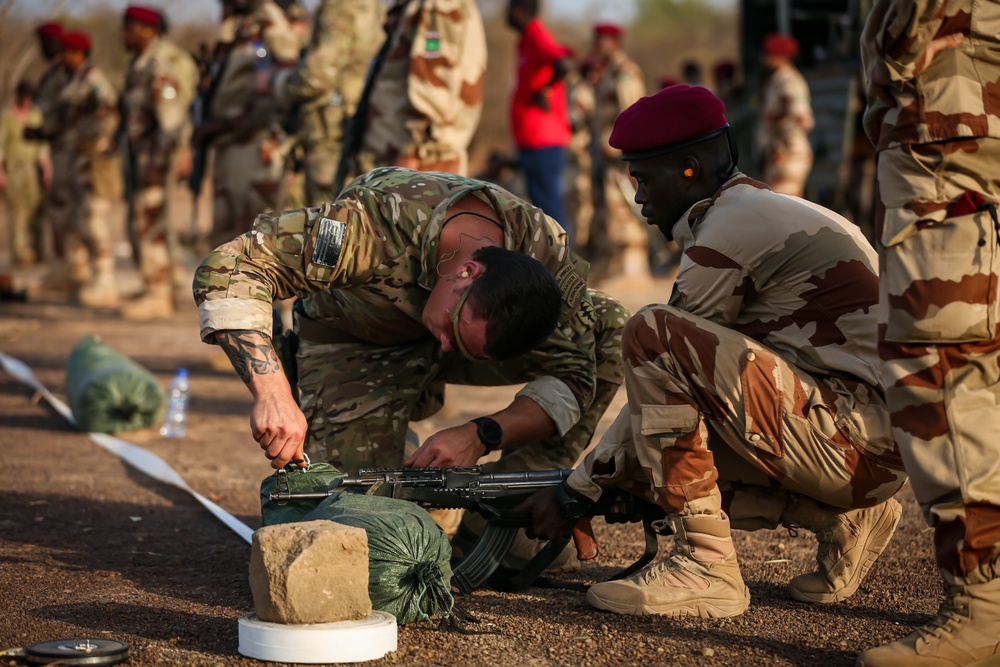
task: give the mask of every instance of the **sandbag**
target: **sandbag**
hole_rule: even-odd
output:
[[[367,535],[369,550],[369,592],[373,609],[393,614],[400,625],[427,619],[439,612],[448,619],[454,607],[454,599],[450,591],[451,571],[451,547],[445,535],[425,510],[410,501],[347,491],[337,491],[321,501],[300,499],[281,506],[267,497],[277,486],[276,475],[271,475],[261,484],[262,518],[265,525],[322,519],[364,529]],[[327,463],[314,463],[306,470],[291,465],[286,468],[289,489],[294,492],[326,490],[332,487],[343,474]]]
[[[150,427],[162,420],[166,402],[165,392],[150,372],[135,362],[102,343],[94,336],[88,336],[78,343],[69,357],[66,373],[66,391],[69,405],[79,429],[88,432],[113,433]]]

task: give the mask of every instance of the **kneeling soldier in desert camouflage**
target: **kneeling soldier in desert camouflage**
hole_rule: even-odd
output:
[[[630,320],[623,335],[623,356],[628,403],[601,441],[561,488],[536,494],[524,504],[534,514],[534,532],[543,538],[568,533],[574,517],[610,486],[620,486],[665,508],[676,537],[670,556],[624,580],[599,583],[588,591],[591,605],[621,614],[720,617],[740,615],[750,604],[729,530],[797,526],[816,533],[818,571],[794,577],[788,588],[794,599],[827,604],[850,597],[890,540],[900,517],[901,507],[892,497],[907,479],[891,433],[879,375],[876,342],[878,283],[875,253],[855,226],[829,211],[798,198],[776,194],[737,171],[736,157],[722,102],[705,88],[678,85],[638,101],[618,116],[609,143],[620,150],[638,184],[636,199],[648,221],[680,244],[683,254],[675,287],[667,305],[648,305]]]
[[[252,231],[212,252],[196,273],[194,291],[200,314],[202,339],[223,347],[255,397],[250,423],[255,437],[276,469],[307,453],[351,473],[369,467],[440,466],[470,465],[495,448],[502,452],[498,470],[570,468],[590,441],[597,424],[622,382],[620,340],[628,314],[613,298],[586,289],[588,265],[568,249],[565,232],[543,212],[492,184],[438,172],[424,173],[398,168],[380,168],[358,178],[333,202],[272,217],[259,215]],[[486,386],[528,382],[506,409],[433,435],[407,460],[403,452],[409,422],[433,415],[443,404],[445,383]],[[297,405],[271,344],[271,300],[300,296],[295,317],[300,346],[297,358],[300,401]]]

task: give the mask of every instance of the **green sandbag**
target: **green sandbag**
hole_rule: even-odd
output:
[[[66,391],[70,408],[79,428],[87,432],[113,433],[149,427],[162,420],[165,404],[165,392],[155,378],[143,367],[100,342],[96,336],[88,336],[79,342],[70,355],[66,372]]]
[[[448,619],[455,603],[449,588],[452,575],[450,565],[451,547],[445,535],[426,510],[407,500],[345,492],[339,492],[327,498],[312,512],[304,517],[305,521],[327,519],[342,524],[365,529],[367,534],[369,550],[369,592],[373,608],[393,614],[400,625],[428,619],[439,611]]]
[[[451,569],[451,547],[445,535],[425,510],[409,501],[340,490],[322,500],[299,500],[280,505],[268,498],[277,488],[277,474],[263,480],[261,487],[263,525],[316,520],[331,520],[341,524],[362,528],[366,531],[369,549],[369,593],[374,609],[393,614],[400,625],[428,619],[439,611],[448,619],[455,605],[450,591]],[[343,474],[327,463],[314,463],[306,470],[291,465],[286,468],[289,489],[294,492],[325,491],[334,486]]]

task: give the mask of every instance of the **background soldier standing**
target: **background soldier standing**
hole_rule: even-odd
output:
[[[879,227],[882,271],[880,346],[882,373],[892,424],[916,496],[933,531],[936,559],[945,587],[945,599],[936,618],[899,641],[863,652],[857,664],[875,666],[998,665],[1000,629],[1000,317],[997,203],[1000,199],[1000,113],[995,98],[1000,82],[1000,3],[957,0],[945,3],[922,0],[878,0],[870,15],[861,41],[869,88],[864,126],[878,153]]]
[[[313,206],[335,199],[338,193],[333,191],[333,182],[339,161],[347,121],[355,112],[364,84],[368,63],[381,41],[381,10],[378,0],[322,0],[317,11],[311,40],[304,58],[294,70],[280,70],[263,88],[263,92],[272,92],[276,100],[294,116],[298,142],[304,153],[305,171],[305,206]]]
[[[622,48],[623,29],[616,25],[599,24],[594,27],[594,50],[601,72],[595,91],[595,109],[592,120],[591,139],[592,167],[595,171],[594,186],[594,215],[586,255],[592,263],[595,279],[602,280],[611,279],[631,289],[645,289],[651,285],[648,255],[649,232],[645,223],[638,220],[632,210],[630,201],[634,193],[634,187],[628,177],[627,166],[620,158],[620,151],[611,147],[608,142],[615,120],[620,113],[645,94],[643,74]]]
[[[232,14],[220,30],[220,40],[236,30],[230,46],[216,49],[220,61],[217,81],[213,82],[214,93],[206,110],[208,119],[195,133],[195,142],[203,146],[211,141],[214,150],[213,177],[213,221],[208,243],[214,247],[249,229],[255,216],[263,211],[277,210],[283,163],[280,147],[282,136],[276,105],[271,97],[257,93],[256,72],[294,64],[299,54],[301,40],[282,10],[270,0],[253,0],[245,5],[236,2]]]
[[[587,248],[594,211],[594,177],[591,134],[595,104],[595,86],[601,74],[596,58],[588,57],[581,65],[578,72],[570,72],[566,78],[571,137],[567,153],[567,189],[565,199],[566,215],[571,237],[579,249]]]
[[[26,136],[40,136],[50,141],[53,166],[53,181],[50,198],[50,218],[55,246],[66,261],[70,278],[77,290],[76,297],[82,305],[94,307],[113,307],[118,305],[118,291],[114,276],[114,261],[108,224],[113,198],[120,189],[114,133],[118,125],[117,94],[104,73],[89,61],[91,38],[84,32],[68,32],[61,35],[63,64],[70,75],[49,112],[45,112],[42,129],[37,132],[27,132]]]
[[[10,233],[10,248],[14,264],[21,265],[31,264],[44,258],[47,251],[48,241],[41,210],[43,190],[47,191],[51,185],[52,171],[48,147],[43,141],[25,139],[23,131],[27,128],[39,128],[42,121],[41,109],[33,105],[34,87],[23,81],[17,85],[15,102],[0,115],[0,188],[4,193],[7,202],[8,222]]]
[[[145,288],[144,296],[123,306],[121,312],[126,319],[148,319],[168,316],[174,312],[171,273],[180,260],[168,239],[170,220],[170,194],[177,175],[180,151],[186,150],[191,131],[189,113],[198,81],[197,65],[187,52],[161,36],[161,17],[156,10],[139,6],[129,6],[124,15],[123,37],[126,47],[132,56],[125,79],[122,109],[127,145],[120,148],[128,153],[130,169],[129,208],[129,224],[134,227],[130,236],[138,246],[135,250]]]
[[[483,23],[475,0],[397,0],[389,10],[386,32],[387,39],[393,39],[397,20],[405,23],[373,89],[366,121],[362,151],[359,157],[361,172],[377,166],[399,166],[422,171],[443,171],[464,175],[468,173],[468,148],[481,116],[487,55]]]
[[[798,42],[790,35],[770,34],[764,38],[762,60],[765,66],[773,72],[764,89],[758,126],[758,145],[764,160],[764,179],[774,191],[801,197],[812,166],[813,154],[807,135],[814,125],[808,84],[791,62],[799,50]]]

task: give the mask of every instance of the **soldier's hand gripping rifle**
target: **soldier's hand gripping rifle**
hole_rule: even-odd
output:
[[[302,499],[321,499],[338,492],[364,488],[367,494],[406,499],[431,509],[465,509],[477,512],[487,520],[486,528],[472,549],[453,569],[452,582],[462,594],[467,594],[487,583],[511,549],[518,529],[531,526],[531,514],[513,509],[529,496],[540,490],[561,485],[572,470],[484,472],[481,466],[443,468],[362,469],[358,475],[343,477],[337,485],[327,490],[315,492],[290,492],[286,471],[277,471],[277,489],[269,498],[279,504]],[[586,505],[586,510],[578,519],[573,535],[581,560],[593,559],[598,552],[590,522],[593,516],[605,516],[618,521],[642,521],[645,534],[645,551],[638,561],[611,579],[627,577],[650,562],[658,552],[657,533],[664,533],[663,510],[648,502],[621,491],[607,489],[598,502]],[[532,584],[568,543],[569,537],[550,541],[517,575],[501,581],[494,578],[490,583],[504,590],[520,590]]]

